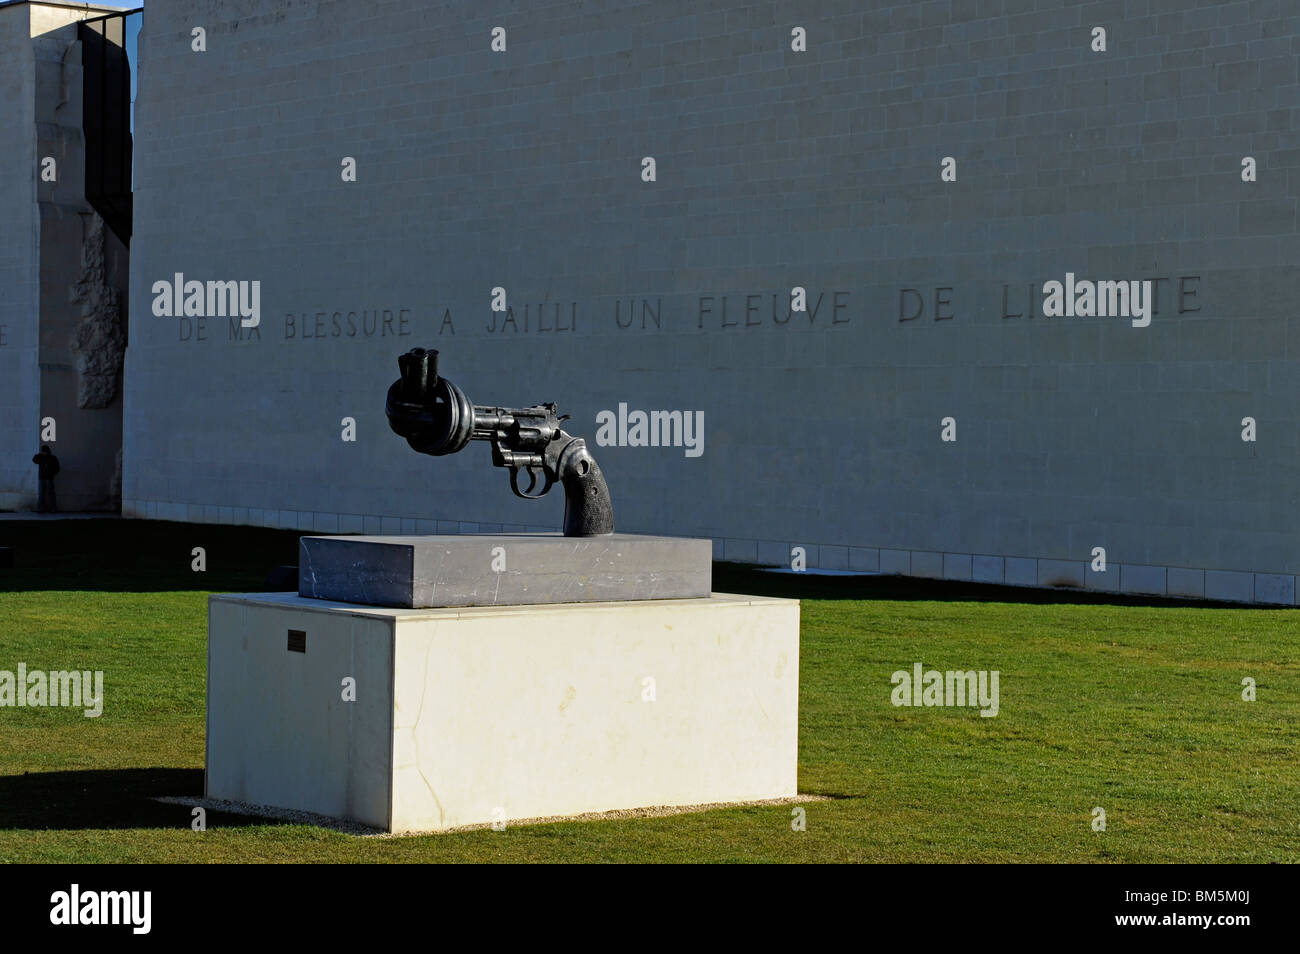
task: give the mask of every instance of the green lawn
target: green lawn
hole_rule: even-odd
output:
[[[188,807],[155,803],[149,796],[202,794],[206,594],[258,589],[271,566],[296,561],[296,532],[135,521],[0,522],[0,544],[17,548],[18,567],[0,571],[0,668],[104,670],[106,711],[96,720],[69,709],[0,708],[0,861],[1092,861],[1125,862],[1291,861],[1300,847],[1300,643],[1295,612],[1128,601],[1128,606],[1089,597],[889,579],[798,578],[716,566],[714,589],[802,598],[800,790],[830,798],[806,804],[807,831],[792,831],[790,806],[762,806],[647,819],[589,821],[424,837],[362,838],[311,827],[209,815],[207,832],[192,832]],[[889,675],[917,662],[928,668],[1000,671],[1000,713],[983,719],[976,709],[894,708]],[[189,570],[193,546],[207,548],[207,573]],[[1245,675],[1257,680],[1257,701],[1240,698]],[[1095,805],[1108,813],[1105,833],[1090,827]]]

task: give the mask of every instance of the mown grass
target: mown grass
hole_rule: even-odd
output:
[[[426,837],[362,838],[316,828],[209,814],[207,832],[192,832],[188,807],[158,804],[150,796],[201,794],[204,735],[206,597],[209,592],[258,590],[268,569],[295,560],[297,533],[138,521],[0,522],[0,544],[17,548],[18,567],[0,571],[0,668],[104,670],[106,710],[97,720],[70,709],[0,708],[0,860],[129,862],[730,861],[959,861],[1256,862],[1293,860],[1300,845],[1300,648],[1294,611],[1182,605],[887,579],[795,578],[722,565],[715,569],[715,589],[802,598],[800,790],[830,798],[806,804],[807,831],[792,831],[790,806],[739,808],[660,818],[563,823]],[[894,708],[889,675],[916,662],[935,669],[998,669],[1001,714],[982,719],[976,709]],[[207,572],[189,570],[193,546],[207,548]],[[1257,701],[1243,702],[1241,680],[1256,679]],[[1107,830],[1092,830],[1093,807],[1106,810]]]

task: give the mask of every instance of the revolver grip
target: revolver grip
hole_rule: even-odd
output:
[[[610,534],[614,532],[613,510],[608,488],[600,468],[586,447],[585,439],[575,438],[562,451],[557,468],[565,493],[565,508],[563,530],[564,536],[589,536]]]

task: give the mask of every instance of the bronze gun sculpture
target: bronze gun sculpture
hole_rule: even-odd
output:
[[[570,416],[558,416],[554,402],[515,409],[473,405],[460,388],[438,373],[438,351],[416,348],[398,358],[400,377],[387,391],[386,411],[390,427],[418,452],[440,457],[463,450],[471,440],[491,441],[493,465],[509,468],[511,490],[522,499],[537,499],[546,495],[557,480],[563,485],[566,499],[563,527],[564,536],[594,536],[614,532],[613,508],[606,482],[584,439],[567,434],[559,425]],[[521,490],[517,479],[521,468],[530,476],[528,486]]]

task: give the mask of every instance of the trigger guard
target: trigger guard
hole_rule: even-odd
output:
[[[511,487],[516,496],[526,499],[539,499],[548,493],[554,481],[547,478],[543,488],[540,493],[532,493],[538,482],[536,470],[541,469],[545,478],[545,468],[526,467],[530,480],[530,484],[526,490],[521,490],[518,485],[518,478],[519,468],[510,467],[510,477]]]

